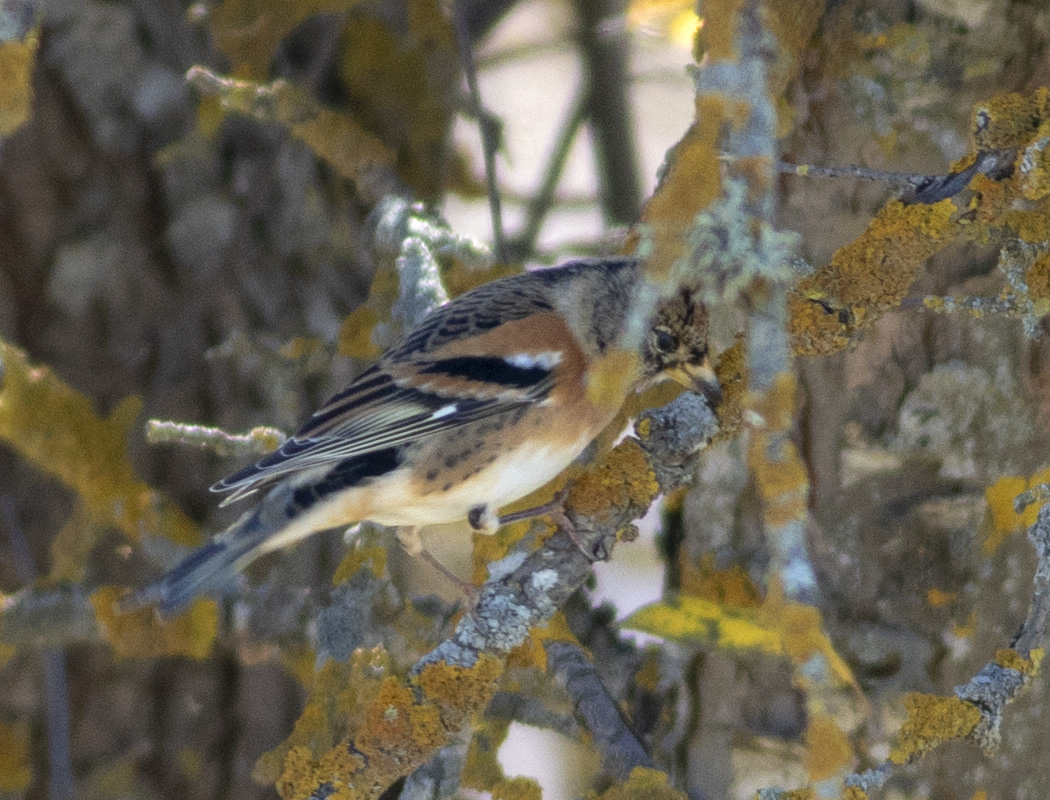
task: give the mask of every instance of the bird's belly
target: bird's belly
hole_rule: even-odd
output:
[[[467,476],[448,475],[448,481],[421,481],[418,474],[406,475],[395,481],[379,480],[371,488],[369,520],[386,525],[415,526],[453,522],[464,519],[471,508],[481,505],[497,510],[529,494],[555,478],[582,452],[592,437],[582,437],[569,444],[540,446],[525,443],[500,454],[493,462],[484,465],[474,474]]]

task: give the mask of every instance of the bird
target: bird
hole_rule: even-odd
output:
[[[367,521],[396,528],[397,541],[412,555],[426,554],[418,532],[422,526],[466,520],[477,533],[494,534],[500,525],[499,509],[524,497],[556,478],[614,418],[627,394],[669,378],[704,396],[714,408],[722,395],[708,349],[708,316],[696,289],[683,288],[659,304],[650,319],[623,396],[594,402],[588,389],[591,367],[621,340],[642,274],[642,263],[632,256],[574,260],[559,266],[529,271],[482,284],[439,307],[313,414],[303,427],[272,453],[210,487],[228,495],[222,506],[259,494],[260,502],[152,585],[120,601],[122,612],[152,605],[163,619],[179,613],[199,595],[220,589],[253,559],[317,532]]]

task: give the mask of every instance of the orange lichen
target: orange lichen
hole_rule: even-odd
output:
[[[1024,146],[1036,132],[1042,122],[1050,118],[1050,89],[1042,86],[1029,96],[1013,93],[1001,94],[979,104],[974,108],[975,126],[975,143],[978,149],[992,149]]]
[[[435,704],[440,710],[440,716],[444,725],[452,730],[461,727],[469,716],[483,709],[491,698],[497,681],[504,669],[503,661],[492,656],[482,655],[474,666],[470,668],[440,664],[429,664],[416,679],[422,691],[425,701]]]
[[[980,711],[971,704],[955,697],[944,697],[915,693],[911,693],[904,700],[908,716],[901,728],[897,744],[891,752],[890,759],[893,763],[904,764],[923,756],[944,742],[968,736],[981,721]]]
[[[107,586],[99,589],[89,597],[104,637],[119,658],[153,658],[181,655],[203,660],[210,652],[218,629],[218,608],[213,600],[199,599],[177,618],[161,623],[151,607],[128,613],[117,613],[113,608],[124,592],[122,588]]]
[[[5,370],[0,388],[0,439],[38,468],[56,478],[77,493],[92,521],[98,526],[113,525],[134,541],[143,533],[165,536],[181,544],[196,545],[202,540],[199,530],[180,510],[137,478],[127,455],[127,441],[142,406],[137,398],[126,398],[106,420],[95,413],[91,399],[73,389],[46,368],[32,366],[21,350],[0,341],[0,360]]]
[[[414,769],[448,741],[449,736],[489,702],[502,669],[502,660],[483,655],[473,669],[439,664],[429,665],[416,680],[422,697],[417,698],[414,688],[391,676],[377,684],[364,662],[354,664],[355,683],[333,695],[322,686],[315,690],[311,718],[303,717],[293,737],[281,747],[283,770],[277,784],[282,797],[308,797],[320,783],[331,784],[338,798],[374,797],[397,778]],[[348,733],[317,759],[316,752],[334,730],[329,719],[342,720]],[[331,719],[319,714],[326,708],[340,713]]]
[[[844,772],[854,761],[855,755],[848,739],[831,718],[826,716],[814,716],[809,722],[805,732],[805,750],[804,764],[810,779],[814,781],[822,781]]]
[[[447,736],[441,721],[442,710],[434,705],[416,703],[412,690],[395,677],[385,679],[367,712],[361,729],[354,737],[355,747],[368,757],[371,765],[384,772],[383,764],[388,763],[392,767],[420,763],[426,755],[444,743]],[[444,665],[437,669],[462,670]],[[447,693],[442,699],[449,699]],[[397,772],[395,777],[403,773]]]
[[[608,454],[601,464],[578,477],[571,487],[566,505],[577,514],[599,520],[607,519],[614,510],[627,508],[646,509],[659,492],[659,486],[646,456],[636,440],[627,439]]]
[[[1008,227],[1013,230],[1022,241],[1034,244],[1039,244],[1050,240],[1050,201],[1043,200],[1033,208],[1021,210],[1010,210],[1005,217],[1005,221]]]
[[[716,367],[716,373],[723,392],[723,399],[718,409],[719,431],[716,435],[714,441],[719,441],[735,437],[740,429],[747,386],[746,378],[747,369],[743,338],[741,338],[720,354]]]

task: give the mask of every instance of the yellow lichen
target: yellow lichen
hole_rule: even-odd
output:
[[[705,55],[712,60],[736,60],[736,41],[738,18],[743,5],[742,0],[722,0],[718,2],[705,2],[703,6],[704,25],[699,35],[700,43]]]
[[[0,139],[9,136],[28,120],[31,111],[32,91],[32,72],[35,61],[38,40],[34,33],[24,41],[10,40],[0,41]]]
[[[378,545],[355,547],[348,551],[339,564],[333,574],[332,584],[336,586],[341,584],[348,580],[363,567],[369,567],[377,577],[384,577],[386,573],[388,552],[386,548]]]
[[[316,777],[310,770],[316,769],[320,759],[360,724],[366,711],[379,689],[383,678],[389,669],[389,657],[381,648],[355,651],[348,663],[329,660],[317,671],[312,671],[316,658],[309,658],[309,651],[303,651],[302,668],[309,666],[313,676],[300,674],[300,679],[311,691],[305,707],[288,738],[282,743],[258,759],[253,774],[257,782],[293,786]]]
[[[1040,503],[1031,503],[1019,514],[1015,509],[1015,500],[1019,494],[1035,486],[1050,482],[1050,470],[1043,470],[1027,477],[1013,475],[1001,477],[985,489],[985,499],[991,524],[982,544],[982,552],[988,557],[997,550],[1010,534],[1028,527],[1035,523],[1040,509]]]
[[[670,276],[675,263],[686,254],[687,243],[681,232],[691,228],[694,217],[720,195],[722,187],[718,154],[720,128],[724,111],[724,99],[713,95],[697,96],[695,122],[668,155],[668,168],[655,192],[642,211],[641,221],[644,228],[652,233],[652,252],[648,254],[646,269],[658,282]],[[635,237],[627,244],[632,251],[639,241]]]
[[[761,421],[753,432],[750,442],[748,461],[762,500],[764,519],[772,530],[791,522],[805,519],[807,514],[809,482],[805,468],[794,444],[785,437],[784,432],[790,429],[794,415],[796,384],[794,376],[788,372],[777,375],[772,386],[767,392],[752,396],[748,404],[755,417]]]
[[[25,722],[10,724],[0,721],[0,794],[20,795],[28,789],[32,779],[32,772],[30,756],[30,725]]]
[[[1032,300],[1050,300],[1050,253],[1042,253],[1031,265],[1026,272],[1025,279]]]
[[[723,392],[723,399],[718,409],[719,431],[714,440],[719,441],[735,437],[739,432],[742,421],[744,402],[747,395],[746,388],[746,380],[747,370],[743,339],[740,339],[720,354],[716,367],[716,373]]]
[[[981,721],[980,711],[971,704],[955,697],[942,697],[916,693],[912,693],[905,698],[905,705],[908,715],[900,731],[897,744],[891,752],[890,759],[893,763],[904,764],[923,756],[944,742],[968,736]]]
[[[836,650],[824,631],[819,609],[808,605],[784,602],[781,590],[774,585],[761,609],[763,624],[777,627],[783,639],[784,650],[793,664],[797,667],[806,664],[815,655],[822,656],[830,673],[840,685],[856,688],[856,681],[849,667]]]
[[[686,795],[669,785],[667,775],[657,770],[640,767],[636,767],[632,771],[627,781],[620,785],[611,787],[599,796],[596,800],[686,800]]]
[[[134,541],[142,534],[163,535],[181,544],[196,545],[202,540],[198,528],[180,510],[137,478],[127,455],[127,441],[142,405],[137,398],[126,398],[106,420],[96,414],[90,399],[72,388],[46,368],[31,365],[23,351],[0,341],[0,360],[5,370],[0,388],[0,439],[23,457],[76,492],[91,520],[97,525],[114,525]]]
[[[683,596],[672,601],[652,603],[635,611],[622,623],[623,627],[642,631],[668,640],[698,644],[733,650],[756,650],[776,655],[784,653],[783,639],[777,628],[764,624],[754,610],[724,607],[703,598]]]
[[[277,783],[283,797],[307,797],[320,783],[331,783],[337,797],[352,798],[370,796],[375,786],[386,786],[421,764],[474,714],[482,710],[491,698],[503,666],[501,660],[483,655],[473,669],[438,664],[427,666],[416,680],[423,697],[417,700],[413,687],[392,676],[379,681],[375,663],[370,666],[367,657],[359,650],[352,661],[352,683],[333,693],[329,679],[319,682],[308,707],[290,740],[278,749],[283,769]],[[316,754],[338,732],[339,741],[318,758]],[[272,772],[274,756],[258,766]],[[338,678],[342,668],[332,668],[330,677]],[[387,663],[384,656],[378,666]]]
[[[927,592],[927,601],[930,606],[934,608],[941,608],[950,604],[957,598],[958,592],[946,592],[936,588],[930,588]]]
[[[399,176],[421,197],[429,198],[441,193],[447,168],[447,141],[458,95],[458,54],[450,18],[445,6],[435,0],[406,0],[404,21],[398,24],[366,7],[353,14],[343,28],[338,51],[339,75],[353,101],[354,113],[364,127],[376,133],[386,145],[396,151]]]
[[[805,733],[805,752],[804,763],[809,778],[813,781],[823,781],[846,771],[856,758],[847,737],[831,718],[826,716],[814,716],[808,723]]]
[[[563,613],[558,611],[546,625],[530,629],[529,635],[523,643],[517,647],[507,656],[507,667],[532,667],[542,671],[547,671],[547,659],[545,643],[549,641],[560,641],[580,644],[569,628]]]
[[[608,454],[601,464],[578,477],[571,487],[567,505],[577,514],[599,520],[606,519],[613,509],[637,508],[646,509],[660,490],[646,456],[636,440],[627,439]]]
[[[957,208],[949,198],[933,205],[906,205],[896,200],[885,205],[860,237],[835,252],[830,263],[801,281],[790,299],[791,331],[795,352],[804,355],[826,355],[845,347],[859,324],[872,319],[880,312],[898,305],[912,284],[925,260],[943,248],[949,241]]]
[[[465,788],[486,792],[497,783],[504,779],[504,773],[498,759],[498,751],[506,737],[510,724],[509,720],[485,718],[475,731],[467,751],[460,784]]]
[[[117,613],[113,607],[125,591],[118,587],[106,586],[89,596],[102,632],[118,657],[129,658],[155,658],[169,656],[187,656],[201,660],[209,654],[218,630],[218,608],[213,600],[198,599],[184,612],[174,619],[161,623],[151,607],[128,613]]]
[[[540,785],[533,779],[525,777],[516,777],[505,779],[495,784],[491,790],[492,800],[541,800],[542,796]]]
[[[995,652],[994,662],[1001,667],[1014,670],[1026,676],[1031,676],[1035,669],[1035,665],[1033,661],[1024,657],[1015,650],[1006,648],[1000,648]]]
[[[1021,210],[1011,210],[1005,216],[1005,221],[1008,227],[1012,229],[1021,240],[1033,244],[1039,244],[1050,241],[1050,200],[1043,200],[1033,208]]]
[[[698,564],[691,561],[684,561],[681,566],[681,589],[683,593],[706,599],[721,605],[742,608],[759,606],[760,601],[759,590],[745,569],[739,565],[734,565],[724,569],[718,569],[715,565],[714,554],[705,553]]]
[[[395,161],[395,153],[377,138],[365,130],[350,116],[318,108],[310,118],[290,125],[292,133],[307,144],[315,154],[330,164],[338,174],[358,184],[367,183],[378,168],[393,168]]]

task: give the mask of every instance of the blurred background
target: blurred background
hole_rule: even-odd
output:
[[[273,767],[255,764],[292,731],[324,658],[332,575],[348,550],[340,534],[326,534],[252,568],[239,602],[223,604],[204,651],[146,643],[117,647],[95,619],[89,596],[104,587],[142,586],[198,534],[215,532],[233,519],[206,489],[241,462],[187,446],[146,444],[145,419],[195,422],[240,432],[261,424],[290,431],[375,354],[385,335],[370,330],[389,310],[391,258],[376,242],[376,204],[391,189],[442,213],[454,232],[488,243],[504,263],[488,270],[446,264],[453,292],[523,265],[551,265],[570,255],[616,253],[654,186],[666,153],[694,120],[693,83],[686,66],[705,56],[693,42],[706,8],[672,0],[459,0],[459,36],[475,58],[483,113],[472,106],[449,4],[431,0],[223,0],[194,4],[164,0],[0,0],[0,338],[55,380],[43,409],[56,429],[82,431],[83,464],[115,465],[126,447],[144,503],[189,537],[176,545],[153,529],[131,535],[86,496],[74,466],[51,463],[15,423],[0,421],[0,798],[274,798]],[[863,759],[884,759],[907,691],[949,692],[1006,644],[1028,605],[1032,560],[1027,543],[989,511],[1046,465],[1048,350],[1041,321],[1027,335],[1020,319],[932,314],[914,304],[885,315],[849,352],[797,361],[802,388],[796,433],[811,479],[811,543],[828,635],[858,681],[842,722]],[[621,547],[565,612],[568,622],[659,765],[690,798],[750,797],[758,787],[805,784],[805,704],[788,665],[774,656],[660,642],[621,630],[615,623],[643,604],[679,591],[746,607],[758,602],[768,560],[741,437],[708,451],[695,490],[647,518],[640,541]],[[1036,0],[831,0],[799,4],[799,29],[810,31],[779,107],[785,160],[939,174],[968,151],[974,103],[1005,92],[1029,92],[1050,82],[1050,10]],[[949,745],[893,783],[888,797],[1041,798],[1050,779],[1048,692],[1040,681],[1010,712],[1002,754],[985,760],[971,746]],[[582,795],[599,766],[557,688],[524,665],[503,686],[486,725],[509,735],[501,751],[505,775],[541,775],[547,798]],[[785,176],[778,185],[778,227],[799,232],[803,257],[818,266],[859,234],[891,193],[879,184]],[[395,548],[364,648],[383,644],[401,669],[444,636],[456,597],[407,564]],[[252,114],[229,111],[183,78],[195,64],[247,82],[285,81],[299,107],[335,111],[340,122],[322,137],[305,134],[286,107]],[[911,291],[913,296],[991,296],[1003,286],[996,247],[966,242],[933,258]],[[495,240],[486,188],[481,126],[493,138],[504,236]],[[0,414],[18,356],[6,348]],[[463,536],[457,564],[470,570],[469,544]],[[410,636],[400,615],[409,604],[417,616]],[[357,148],[332,154],[351,133]]]

